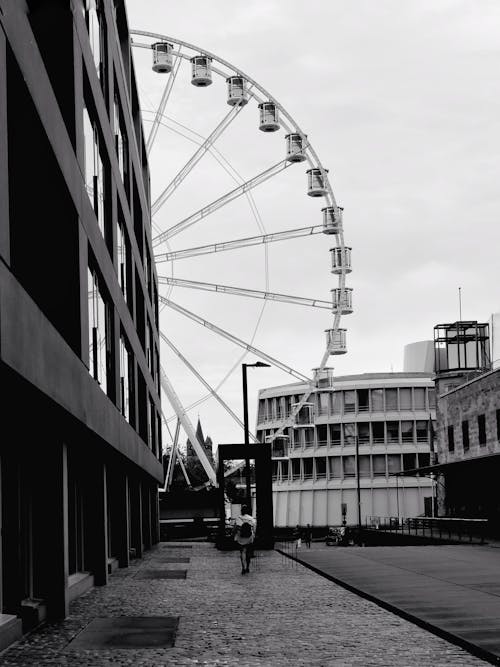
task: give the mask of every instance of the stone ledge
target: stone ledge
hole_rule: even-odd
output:
[[[0,650],[2,650],[14,642],[20,639],[22,635],[22,620],[14,615],[4,614],[0,614]]]
[[[27,632],[35,627],[45,620],[47,615],[47,608],[44,600],[28,598],[21,602],[21,615],[23,628],[23,632]]]
[[[94,586],[94,576],[88,572],[78,572],[68,577],[68,597],[70,602],[72,601],[87,591]]]

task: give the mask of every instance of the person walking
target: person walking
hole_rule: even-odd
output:
[[[301,547],[301,529],[299,525],[300,524],[297,524],[293,532],[293,537],[295,544],[295,548],[298,549]]]
[[[239,546],[240,558],[242,569],[241,574],[243,575],[249,572],[250,561],[252,557],[253,545],[255,537],[256,521],[251,514],[251,509],[244,504],[241,509],[241,515],[236,518],[234,533],[234,539]]]
[[[311,548],[312,534],[312,529],[309,523],[304,530],[304,541],[306,545],[309,550]]]

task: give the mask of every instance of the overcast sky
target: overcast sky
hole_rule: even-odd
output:
[[[483,0],[324,0],[202,1],[127,0],[130,27],[162,33],[206,48],[249,74],[279,100],[305,132],[329,172],[337,201],[344,206],[345,243],[353,248],[353,272],[346,283],[353,288],[354,313],[341,320],[348,330],[348,355],[331,359],[336,374],[401,370],[403,346],[410,342],[432,338],[434,324],[458,320],[458,286],[462,287],[463,319],[485,320],[500,307],[499,229],[500,215],[500,2]],[[255,336],[255,344],[305,374],[320,361],[324,347],[324,331],[333,321],[329,312],[271,303],[266,306]],[[328,300],[337,279],[329,273],[331,237],[320,236],[269,246],[269,290]],[[214,387],[234,365],[235,370],[220,392],[241,415],[240,350],[166,308],[161,320],[165,332]],[[253,192],[266,232],[320,223],[322,201],[306,197],[305,167],[297,164]],[[284,154],[283,131],[271,136],[258,131],[256,104],[249,104],[216,146],[245,180],[278,161]],[[264,252],[256,248],[175,263],[173,270],[177,277],[266,290]],[[173,119],[206,137],[229,109],[225,101],[225,85],[220,79],[207,90],[190,86],[188,68],[180,70],[166,113],[171,128]],[[235,187],[235,183],[212,157],[206,156],[155,219],[164,229]],[[246,340],[251,338],[262,306],[259,301],[177,289],[170,298]],[[259,234],[249,203],[243,197],[171,241],[174,249]],[[197,145],[162,126],[150,158],[154,195],[165,186],[194,151]],[[212,402],[206,402],[189,412],[195,421],[199,412],[205,429],[216,442],[241,441],[241,433]],[[167,77],[150,72],[150,53],[140,49],[134,51],[143,108],[155,109]],[[164,349],[163,362],[186,405],[192,404],[207,391]],[[277,370],[251,370],[250,396],[253,409],[258,387],[285,383],[294,379]],[[169,273],[164,263],[157,268],[161,276]],[[144,113],[147,135],[151,113]]]

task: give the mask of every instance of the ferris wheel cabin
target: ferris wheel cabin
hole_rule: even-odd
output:
[[[273,102],[263,102],[258,105],[260,113],[260,120],[259,129],[264,132],[274,132],[280,129],[279,118],[279,114],[278,109]]]
[[[242,106],[248,104],[248,96],[247,83],[245,79],[239,76],[233,76],[226,79],[228,86],[228,94],[227,103],[232,106]]]
[[[339,207],[329,206],[322,209],[323,217],[323,233],[328,234],[336,234],[340,231],[342,226],[343,208]]]
[[[325,330],[327,343],[327,347],[331,355],[336,355],[343,354],[347,353],[346,340],[346,329],[328,329]]]
[[[325,180],[324,175],[328,173],[327,169],[323,170],[319,168],[312,168],[306,171],[308,178],[308,189],[307,194],[312,197],[316,197],[325,196],[327,192],[325,184]]]
[[[190,60],[192,67],[192,73],[191,84],[197,87],[206,87],[212,83],[212,71],[211,67],[212,59],[206,56],[198,55],[191,58]]]
[[[173,64],[173,45],[167,42],[157,42],[152,44],[153,56],[153,61],[152,70],[158,73],[167,73],[171,72]]]
[[[352,272],[351,259],[351,253],[352,249],[349,247],[335,247],[330,249],[332,266],[331,269],[331,273],[335,274],[348,273]]]
[[[298,133],[290,133],[285,136],[286,142],[286,159],[291,162],[301,162],[306,160],[305,150],[303,144],[306,137]]]
[[[299,428],[314,427],[314,403],[306,402],[299,410],[295,417],[294,427]],[[293,403],[291,407],[294,409],[298,406],[298,403]]]
[[[341,288],[334,288],[331,290],[332,296],[332,312],[335,313],[339,312],[342,314],[349,314],[353,312],[352,303],[352,288],[347,288],[347,287],[343,289],[344,294],[342,299],[342,292]]]
[[[317,388],[332,388],[334,379],[334,371],[333,367],[324,367],[323,369],[317,368],[313,369],[315,383]]]
[[[265,436],[266,443],[271,443],[271,457],[274,459],[287,459],[289,455],[290,441],[290,437],[283,434],[274,438],[274,440],[272,436]]]

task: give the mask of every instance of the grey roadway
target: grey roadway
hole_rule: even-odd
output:
[[[297,554],[299,560],[330,578],[355,590],[393,610],[397,610],[403,615],[464,646],[492,662],[500,664],[500,549],[491,546],[461,545],[390,547],[330,547],[314,545],[311,550],[301,548]]]

